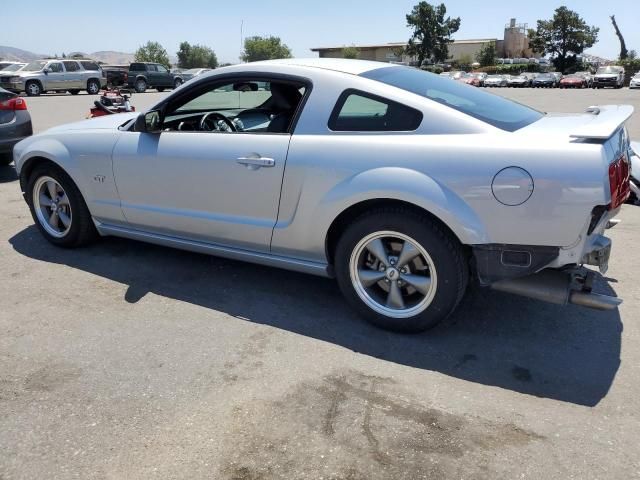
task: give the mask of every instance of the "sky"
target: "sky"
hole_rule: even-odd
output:
[[[181,41],[206,45],[214,49],[220,62],[237,63],[241,48],[241,23],[244,36],[273,35],[281,37],[296,57],[318,56],[308,49],[312,47],[395,42],[404,42],[411,36],[404,17],[419,0],[355,0],[241,1],[185,0],[180,2],[161,0],[139,0],[117,4],[101,3],[88,8],[86,0],[66,0],[61,3],[48,0],[30,0],[28,20],[4,22],[0,33],[0,44],[19,48],[41,54],[58,54],[75,51],[90,52],[105,50],[132,52],[148,40],[158,41],[174,56]],[[504,27],[512,17],[534,28],[538,19],[551,19],[554,9],[563,4],[579,13],[589,24],[600,27],[599,42],[587,53],[613,59],[619,55],[619,44],[608,16],[614,13],[629,49],[640,50],[640,0],[578,0],[564,2],[544,0],[510,2],[502,0],[445,0],[448,15],[461,17],[461,28],[453,37],[457,39],[486,38],[502,38]],[[6,12],[18,7],[3,7]]]

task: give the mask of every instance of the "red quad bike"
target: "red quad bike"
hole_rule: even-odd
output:
[[[90,108],[90,114],[87,118],[92,118],[107,115],[130,112],[135,112],[135,108],[131,105],[129,100],[133,92],[129,90],[116,88],[114,89],[105,89],[102,93],[99,100],[94,101],[94,106]]]

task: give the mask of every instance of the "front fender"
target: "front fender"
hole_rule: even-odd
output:
[[[362,172],[336,185],[322,200],[316,208],[316,218],[324,218],[323,227],[327,232],[331,224],[338,215],[353,205],[369,200],[380,199],[391,199],[407,202],[428,211],[451,229],[462,244],[486,243],[488,239],[483,223],[466,202],[444,185],[437,182],[432,178],[420,172],[411,169],[396,167],[382,167]]]
[[[73,178],[78,169],[77,163],[73,158],[64,144],[55,138],[39,136],[33,136],[21,141],[15,145],[13,154],[16,171],[20,177],[22,188],[26,182],[26,175],[31,168],[32,162],[36,159],[45,159],[57,165],[64,170]]]

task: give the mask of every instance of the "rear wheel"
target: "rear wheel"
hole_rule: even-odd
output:
[[[402,332],[419,332],[431,328],[450,315],[463,297],[468,281],[468,273],[462,248],[455,238],[427,217],[402,208],[382,208],[365,214],[355,220],[344,232],[337,244],[335,258],[335,270],[339,286],[347,301],[368,321],[382,328]]]
[[[174,89],[176,89],[182,85],[183,84],[183,80],[179,78],[176,78],[174,82]]]
[[[70,177],[62,169],[50,164],[44,164],[35,168],[28,181],[27,188],[27,200],[33,219],[41,233],[49,242],[62,247],[78,247],[88,243],[97,237],[95,226],[82,195]]]
[[[146,91],[147,87],[147,82],[143,79],[137,79],[135,83],[135,89],[137,93],[143,93]]]
[[[4,152],[6,153],[0,153],[0,166],[5,166],[9,165],[12,161],[12,154],[8,152]]]
[[[99,93],[101,86],[98,80],[92,79],[87,82],[87,93],[94,95]]]

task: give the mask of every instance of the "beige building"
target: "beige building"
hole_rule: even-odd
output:
[[[493,41],[496,45],[496,53],[499,58],[531,58],[533,54],[529,47],[526,24],[516,24],[516,19],[512,19],[505,27],[503,39],[494,38],[455,40],[449,46],[449,61],[458,61],[462,59],[470,59],[475,62],[476,56],[483,47]],[[404,54],[405,42],[365,45],[353,45],[358,51],[358,59],[386,62],[394,62],[411,63],[416,59]],[[312,52],[317,52],[321,58],[343,58],[343,51],[347,46],[325,47],[312,48]]]

